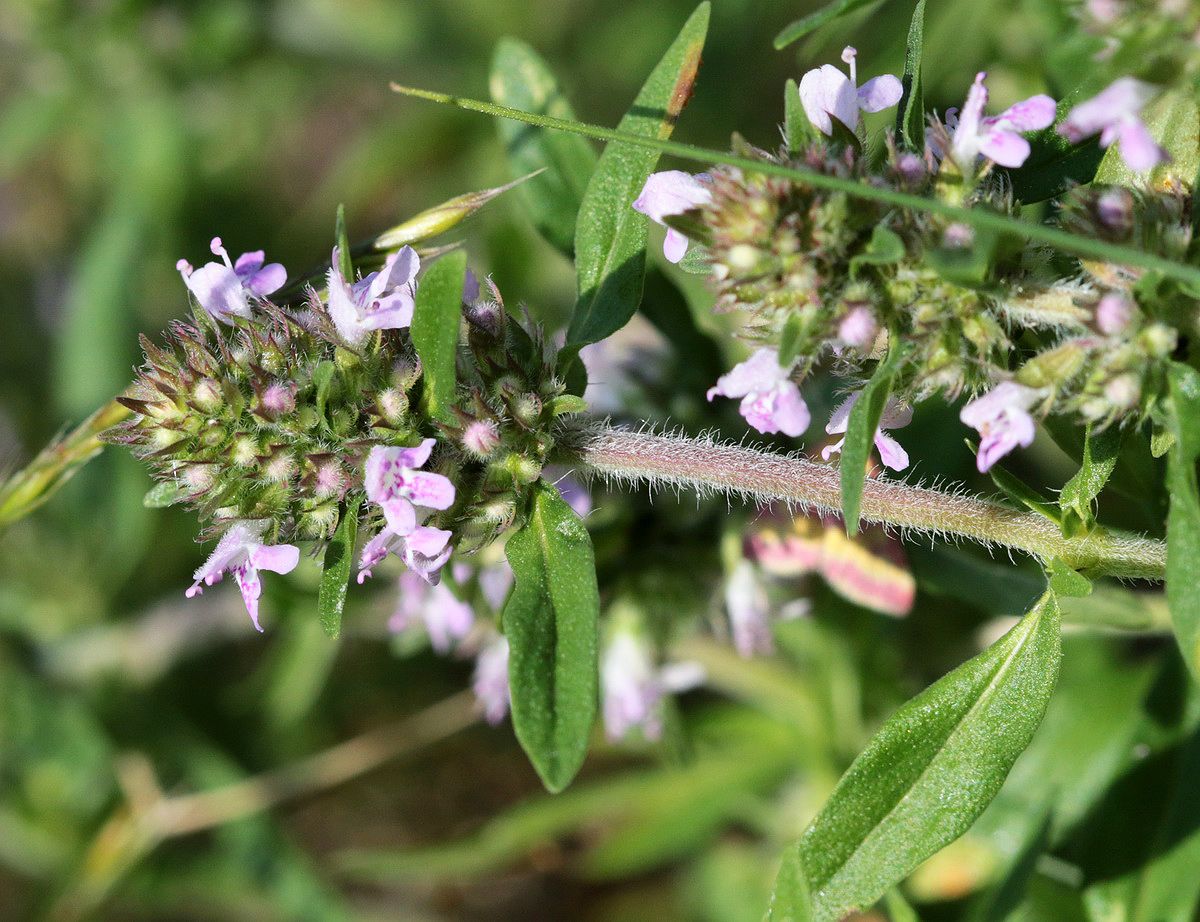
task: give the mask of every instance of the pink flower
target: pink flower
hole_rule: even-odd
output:
[[[657,667],[649,644],[636,625],[617,620],[605,647],[600,666],[603,718],[607,737],[614,741],[622,739],[634,728],[640,728],[645,740],[656,741],[662,737],[662,701],[668,694],[685,691],[702,683],[705,677],[702,667],[694,663],[677,663]]]
[[[655,222],[667,228],[664,244],[664,255],[670,263],[678,263],[685,255],[689,239],[681,232],[664,224],[666,217],[681,214],[709,203],[711,194],[708,184],[712,179],[706,174],[691,174],[681,171],[661,171],[649,176],[639,197],[633,202],[632,207]]]
[[[901,428],[912,422],[912,408],[902,406],[893,398],[889,398],[882,413],[879,425],[874,435],[874,443],[884,465],[893,470],[900,471],[906,469],[910,459],[903,447],[886,432],[890,430]],[[826,432],[830,434],[842,434],[846,432],[851,411],[861,395],[860,391],[851,395],[835,409],[826,427]],[[845,441],[845,437],[822,450],[822,459],[827,460],[833,454],[841,451]]]
[[[1129,295],[1118,292],[1109,292],[1102,296],[1097,305],[1095,312],[1096,325],[1100,332],[1109,336],[1116,336],[1125,330],[1133,320],[1136,310],[1136,306],[1133,300]]]
[[[227,572],[231,572],[240,589],[248,612],[257,631],[264,631],[259,621],[258,604],[263,588],[257,571],[263,569],[282,574],[290,572],[298,565],[300,549],[290,544],[268,546],[260,543],[266,523],[236,522],[225,532],[211,556],[194,574],[195,583],[184,593],[189,599],[203,592],[202,585],[210,586],[220,581]]]
[[[423,624],[435,652],[446,653],[458,641],[462,640],[470,631],[474,623],[474,612],[470,605],[460,599],[444,584],[430,585],[414,570],[406,570],[399,578],[400,593],[397,607],[388,623],[389,630],[397,634]]]
[[[869,347],[874,343],[878,329],[878,325],[874,315],[870,308],[861,305],[851,309],[841,320],[838,327],[838,338],[843,345],[852,348],[863,349]]]
[[[770,626],[770,610],[767,592],[750,561],[741,560],[725,582],[725,603],[735,648],[744,657],[748,658],[757,654],[768,655],[774,651],[774,644]]]
[[[706,393],[710,402],[718,395],[733,398],[741,397],[740,413],[754,429],[764,433],[782,433],[793,437],[801,435],[808,427],[811,420],[809,411],[797,386],[790,378],[791,366],[785,368],[779,365],[777,350],[762,347],[750,357],[719,378],[715,386]]]
[[[214,317],[229,324],[235,316],[247,318],[251,315],[250,298],[262,299],[281,288],[288,278],[284,267],[278,263],[264,265],[265,258],[263,250],[242,253],[236,263],[232,263],[220,237],[214,237],[209,245],[212,252],[222,258],[222,263],[210,262],[195,270],[185,258],[175,263],[188,288],[202,306]]]
[[[1158,88],[1130,77],[1118,79],[1094,97],[1074,107],[1057,130],[1074,144],[1099,132],[1101,147],[1107,148],[1115,141],[1119,141],[1121,155],[1127,165],[1135,171],[1146,171],[1169,159],[1167,152],[1157,144],[1139,115],[1140,111],[1158,92]]]
[[[799,93],[803,109],[810,122],[826,136],[833,134],[832,117],[836,119],[852,132],[856,130],[860,111],[878,112],[896,105],[903,94],[902,84],[896,76],[887,74],[871,79],[860,87],[856,87],[856,49],[847,45],[842,54],[842,60],[850,66],[849,77],[834,66],[827,64],[804,73],[799,85]]]
[[[374,446],[368,456],[365,467],[365,484],[367,497],[382,508],[388,528],[396,534],[403,536],[410,534],[417,526],[416,505],[434,510],[445,510],[454,503],[455,488],[449,479],[443,475],[417,470],[427,462],[436,440],[429,438],[416,447],[407,448]]]
[[[980,432],[981,440],[977,455],[977,467],[980,472],[986,472],[1000,459],[1019,446],[1026,447],[1032,443],[1035,435],[1035,421],[1028,411],[1040,398],[1038,391],[1010,382],[1005,382],[965,405],[960,413],[960,421]]]
[[[374,330],[408,328],[412,319],[417,276],[420,266],[419,256],[411,247],[406,246],[388,257],[382,269],[371,273],[356,282],[350,283],[341,276],[338,248],[334,248],[328,278],[328,307],[330,316],[340,336],[351,346],[360,346]]]
[[[1053,123],[1057,105],[1050,96],[1036,95],[1014,105],[997,116],[983,117],[988,100],[988,93],[985,85],[986,73],[980,72],[976,76],[961,112],[956,117],[947,111],[947,126],[953,129],[950,153],[960,170],[966,175],[974,175],[977,159],[981,155],[1004,167],[1014,168],[1022,165],[1031,153],[1030,144],[1020,133],[1042,129]]]
[[[490,640],[482,646],[477,656],[472,682],[473,692],[483,712],[485,720],[492,725],[499,724],[509,711],[510,693],[508,677],[509,643],[503,635],[495,634]]]
[[[451,550],[448,543],[453,534],[449,531],[419,524],[405,535],[399,535],[388,527],[382,529],[364,546],[360,560],[357,581],[360,585],[371,577],[374,567],[392,553],[400,557],[407,567],[428,583],[435,584],[440,577],[440,571],[450,556]]]

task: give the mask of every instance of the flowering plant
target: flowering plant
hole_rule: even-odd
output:
[[[975,68],[961,75],[960,105],[936,111],[924,99],[925,0],[913,9],[903,72],[860,79],[855,47],[786,83],[780,142],[761,148],[736,135],[728,152],[669,140],[698,82],[710,6],[699,5],[614,130],[529,103],[557,83],[533,50],[511,41],[497,57],[490,103],[395,85],[395,92],[500,117],[515,182],[448,200],[355,247],[340,211],[328,263],[301,277],[253,250],[233,261],[219,237],[205,265],[178,260],[191,315],[141,342],[145,360],[122,395],[0,490],[0,520],[21,517],[103,443],[128,447],[156,480],[146,503],[190,509],[214,548],[181,591],[190,600],[231,574],[255,630],[269,634],[279,616],[262,574],[315,573],[314,617],[332,639],[354,624],[346,605],[394,570],[401,588],[386,630],[396,644],[472,661],[473,714],[511,728],[547,791],[566,790],[595,746],[679,753],[680,810],[671,814],[663,778],[644,784],[648,865],[669,858],[699,814],[713,830],[741,821],[758,832],[754,919],[831,922],[879,905],[897,922],[946,893],[922,887],[938,857],[990,836],[986,862],[959,859],[971,878],[954,918],[1192,919],[1200,902],[1200,803],[1190,791],[1200,749],[1200,600],[1193,589],[1200,569],[1200,258],[1195,191],[1200,169],[1200,14],[1183,4],[1070,3],[1084,69],[1022,95]],[[432,243],[512,187],[547,242],[574,261],[578,297],[559,325],[473,269],[459,241]],[[874,639],[933,597],[999,617],[944,657],[906,704],[895,687],[873,700],[872,670],[898,668],[852,632]],[[1121,793],[1136,783],[1148,803],[1115,865],[1096,853],[1128,810]],[[1063,633],[1067,625],[1172,634],[1119,652]],[[644,504],[643,486],[696,494],[694,523]],[[421,858],[349,854],[346,873],[376,880]],[[840,0],[783,32],[784,46],[863,5]],[[936,476],[963,439],[973,452],[973,487]],[[708,695],[743,702],[755,716],[688,715]],[[1058,482],[1027,482],[1025,456],[1054,453]],[[861,669],[850,703],[838,698],[837,664]],[[1094,692],[1107,710],[1094,731],[1079,730]],[[956,420],[958,438],[928,439],[929,419]]]

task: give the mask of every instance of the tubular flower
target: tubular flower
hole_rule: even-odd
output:
[[[1005,382],[965,405],[960,413],[961,422],[979,431],[981,440],[977,455],[977,467],[980,472],[986,472],[1000,459],[1019,446],[1026,447],[1032,443],[1035,435],[1035,421],[1028,411],[1041,397],[1036,390],[1011,382]]]
[[[633,203],[631,207],[668,229],[664,243],[664,255],[669,262],[678,263],[686,254],[688,239],[683,233],[665,224],[665,217],[681,214],[709,203],[711,195],[708,185],[710,178],[707,174],[691,174],[681,171],[661,171],[649,176],[638,198]]]
[[[1130,168],[1137,171],[1146,171],[1169,159],[1167,152],[1157,144],[1139,115],[1140,111],[1159,92],[1155,86],[1128,77],[1118,79],[1094,97],[1074,107],[1057,131],[1074,143],[1099,133],[1101,146],[1107,148],[1115,141],[1119,141],[1121,156]]]
[[[947,123],[953,130],[950,146],[950,153],[957,166],[966,175],[974,175],[978,156],[983,156],[1004,167],[1015,168],[1023,164],[1031,152],[1030,144],[1020,133],[1043,129],[1053,124],[1057,104],[1051,97],[1040,94],[1018,103],[996,116],[985,117],[984,113],[988,100],[988,92],[985,85],[986,72],[978,72],[962,109],[956,118],[948,113]]]
[[[606,735],[612,741],[623,739],[635,728],[640,728],[645,740],[656,741],[662,737],[662,701],[668,694],[687,690],[701,684],[705,678],[703,668],[694,663],[679,663],[656,666],[650,645],[633,625],[617,623],[605,648],[600,668],[603,701],[602,709]]]
[[[251,311],[251,299],[265,298],[283,286],[287,277],[286,269],[279,263],[265,264],[264,250],[242,253],[236,263],[232,263],[220,237],[214,237],[209,245],[213,253],[221,257],[223,262],[209,262],[195,270],[186,259],[181,259],[175,264],[186,285],[204,309],[215,318],[230,324],[233,317],[249,318]]]
[[[762,347],[750,357],[719,378],[715,386],[707,391],[707,400],[712,401],[716,395],[734,398],[741,397],[740,413],[754,429],[764,433],[782,433],[793,437],[801,435],[808,427],[811,420],[810,413],[797,385],[790,378],[791,366],[785,368],[780,365],[777,350]]]
[[[874,435],[874,443],[883,464],[890,469],[898,471],[906,469],[909,463],[909,457],[903,447],[889,435],[887,431],[905,427],[912,421],[912,409],[901,405],[893,398],[889,398],[882,413],[879,425]],[[835,409],[826,427],[826,432],[830,434],[844,434],[847,429],[850,413],[861,395],[860,391],[851,395]],[[844,435],[842,439],[822,449],[822,458],[827,461],[833,454],[841,451],[845,440]]]
[[[505,637],[496,633],[481,647],[477,656],[472,682],[473,692],[487,722],[492,725],[498,725],[507,714],[510,706],[510,691],[508,677],[509,643]]]
[[[263,569],[282,574],[290,572],[297,566],[299,559],[299,548],[291,544],[265,545],[261,541],[265,525],[261,523],[237,522],[225,532],[211,556],[194,574],[195,583],[184,593],[189,599],[203,592],[203,586],[210,586],[221,580],[226,573],[232,573],[240,589],[248,612],[257,631],[264,631],[259,620],[258,603],[263,588],[257,571]]]
[[[356,282],[345,280],[341,274],[338,247],[334,248],[328,278],[328,312],[340,336],[353,348],[362,345],[372,331],[384,329],[401,329],[409,326],[413,315],[416,279],[420,266],[419,256],[409,245],[388,257],[382,269],[371,273]]]
[[[869,80],[860,87],[856,85],[856,49],[847,45],[842,54],[842,60],[849,65],[850,75],[829,64],[810,70],[803,75],[799,85],[801,104],[810,122],[825,135],[830,136],[834,133],[831,119],[835,118],[852,132],[857,128],[860,111],[871,113],[878,112],[896,105],[903,94],[902,84],[895,75],[886,74]]]
[[[388,622],[388,628],[394,633],[401,633],[422,624],[434,650],[440,653],[447,653],[453,645],[468,635],[475,621],[473,609],[443,584],[431,586],[414,570],[406,570],[399,578],[399,597],[397,607]]]

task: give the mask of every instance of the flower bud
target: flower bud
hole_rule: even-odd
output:
[[[405,391],[392,386],[379,393],[376,398],[376,408],[380,417],[391,426],[398,426],[402,424],[409,409],[409,401]]]
[[[462,444],[471,454],[480,459],[486,459],[493,453],[500,443],[500,436],[498,427],[493,420],[474,420],[467,425],[462,436]]]
[[[1125,412],[1134,408],[1139,402],[1141,395],[1140,383],[1136,375],[1127,372],[1115,378],[1106,385],[1104,391],[1105,398],[1115,411]]]
[[[230,462],[237,467],[248,467],[257,463],[260,448],[256,440],[245,434],[236,436],[230,449]]]
[[[858,349],[866,349],[874,343],[878,329],[878,324],[872,311],[867,306],[858,306],[851,309],[842,319],[838,327],[838,337],[845,346]]]
[[[507,455],[500,464],[503,471],[516,483],[520,485],[527,485],[533,483],[540,477],[542,468],[541,464],[519,453],[514,452]]]
[[[1165,358],[1173,353],[1177,344],[1177,332],[1172,328],[1160,323],[1156,323],[1147,327],[1141,334],[1140,341],[1150,355],[1157,358]]]
[[[296,408],[295,391],[295,385],[290,383],[272,382],[259,396],[258,414],[267,419],[273,421],[293,412]]]
[[[271,454],[261,461],[262,476],[268,481],[274,483],[286,483],[293,479],[297,472],[297,464],[295,458],[285,448],[277,447]]]
[[[1134,199],[1132,193],[1124,187],[1111,187],[1100,194],[1095,203],[1096,216],[1105,229],[1114,237],[1125,237],[1132,231],[1134,216]]]
[[[1130,325],[1137,307],[1131,297],[1125,293],[1117,292],[1108,292],[1098,302],[1095,312],[1095,321],[1098,330],[1108,336],[1114,336],[1123,332]]]
[[[526,392],[519,395],[510,401],[509,406],[515,420],[529,428],[535,427],[540,418],[543,407],[542,400],[535,394]]]
[[[198,409],[205,413],[213,414],[219,411],[224,405],[224,396],[220,383],[210,378],[206,377],[197,381],[190,392],[191,403]]]

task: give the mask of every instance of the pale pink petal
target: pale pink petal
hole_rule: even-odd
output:
[[[259,546],[249,553],[249,563],[256,569],[266,570],[280,574],[286,574],[295,569],[299,561],[299,549],[296,545],[285,544],[270,546]]]
[[[809,427],[811,420],[810,412],[797,386],[793,383],[788,382],[779,386],[774,416],[776,425],[783,434],[793,437],[801,436]]]
[[[261,581],[255,569],[247,564],[233,569],[234,577],[241,591],[245,605],[255,628],[259,633],[264,632],[259,620],[259,600],[262,590]]]
[[[443,510],[454,504],[455,490],[453,483],[446,477],[440,474],[418,471],[410,474],[406,477],[406,493],[414,504],[428,508]]]
[[[707,396],[710,402],[717,395],[733,398],[742,397],[754,391],[768,390],[788,378],[789,370],[782,368],[779,364],[777,350],[761,347],[747,359],[719,378],[715,386],[709,389]]]
[[[380,502],[388,529],[397,536],[408,536],[417,526],[416,512],[412,502],[402,496],[393,496]]]
[[[680,262],[686,254],[689,240],[683,233],[674,228],[668,227],[663,248],[665,258],[672,264]]]
[[[1120,125],[1120,152],[1123,159],[1130,169],[1140,172],[1149,170],[1168,159],[1167,152],[1157,144],[1142,120],[1136,117],[1129,117]]]
[[[266,297],[281,288],[287,282],[287,273],[285,267],[279,263],[272,263],[265,266],[246,279],[244,283],[246,288],[258,297]]]
[[[995,123],[1003,122],[1005,126],[1019,132],[1025,132],[1043,129],[1052,124],[1056,115],[1056,101],[1047,95],[1039,94],[1015,104],[995,118]]]
[[[1129,116],[1135,116],[1158,93],[1158,87],[1127,77],[1115,81],[1097,95],[1073,108],[1057,131],[1075,143],[1100,132],[1106,127],[1119,122]]]
[[[856,391],[838,405],[831,415],[825,431],[830,434],[837,434],[846,432],[850,414],[861,394],[861,391]]]
[[[662,225],[665,217],[683,213],[708,203],[711,199],[711,190],[701,178],[683,171],[673,170],[654,173],[649,176],[640,194],[631,207]]]
[[[808,71],[803,75],[799,84],[799,94],[803,110],[812,125],[825,135],[832,135],[832,125],[829,114],[824,107],[824,94],[821,88],[822,76],[821,68]]]
[[[406,546],[413,551],[427,557],[433,557],[441,553],[446,547],[452,535],[450,531],[427,526],[419,526],[406,536]]]
[[[231,322],[231,318],[235,316],[247,318],[251,315],[251,308],[240,279],[232,269],[220,263],[210,262],[191,273],[184,281],[204,309],[214,317],[225,322]]]
[[[1012,168],[1020,167],[1031,153],[1031,147],[1028,141],[1018,134],[1004,130],[994,129],[985,133],[980,140],[979,149],[982,154],[1002,166]]]
[[[869,80],[857,89],[858,106],[863,111],[870,113],[878,112],[896,105],[904,93],[901,81],[893,75],[885,74]]]
[[[909,458],[907,453],[895,439],[880,430],[875,433],[874,443],[879,453],[882,463],[888,468],[898,471],[906,469],[909,464]]]
[[[833,455],[841,452],[844,446],[845,439],[844,437],[836,442],[826,446],[822,449],[821,454],[822,460],[828,461]]]
[[[242,253],[234,264],[234,269],[237,274],[244,278],[248,278],[256,273],[263,267],[265,260],[265,251],[261,250]]]

